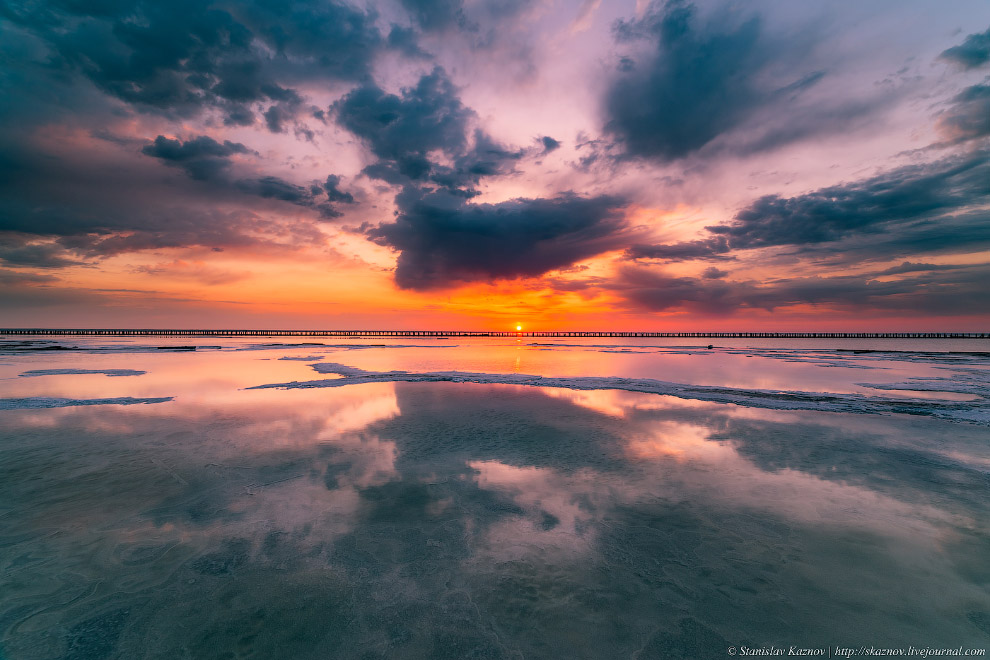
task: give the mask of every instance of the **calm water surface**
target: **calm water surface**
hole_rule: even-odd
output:
[[[750,341],[708,348],[681,340],[355,339],[317,345],[262,345],[255,340],[76,339],[34,344],[0,343],[0,658],[726,658],[728,647],[882,647],[987,648],[990,644],[990,346],[980,341]],[[553,378],[553,386],[512,384],[517,373]],[[640,391],[656,380],[674,396]]]

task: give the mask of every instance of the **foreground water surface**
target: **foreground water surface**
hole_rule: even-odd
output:
[[[0,658],[723,658],[744,648],[987,648],[990,644],[990,347],[985,340],[753,341],[708,347],[683,340],[349,339],[325,343],[75,338],[0,341]]]

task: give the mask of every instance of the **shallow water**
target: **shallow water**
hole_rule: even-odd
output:
[[[0,658],[725,658],[729,647],[987,647],[990,642],[990,432],[987,413],[990,357],[987,342],[767,342],[713,347],[655,340],[348,340],[305,345],[263,345],[257,341],[139,339],[0,344]],[[194,351],[158,348],[195,345]]]

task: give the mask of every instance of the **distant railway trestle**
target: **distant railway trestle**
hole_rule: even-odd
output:
[[[613,331],[489,331],[437,330],[291,330],[223,329],[74,329],[10,328],[0,330],[0,336],[47,336],[58,337],[71,336],[158,337],[411,337],[455,338],[460,337],[586,338],[754,338],[843,339],[990,339],[990,332],[724,332],[651,331],[647,332]]]

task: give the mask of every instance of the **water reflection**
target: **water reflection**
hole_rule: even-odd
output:
[[[501,658],[723,657],[727,645],[985,645],[990,613],[985,428],[934,420],[760,410],[634,393],[446,383],[375,383],[317,390],[209,392],[220,385],[174,381],[176,401],[152,406],[5,411],[0,458],[0,566],[6,581],[0,600],[3,653],[10,658],[90,657]],[[246,380],[258,364],[213,378]],[[269,361],[272,369],[303,369],[292,361]]]

